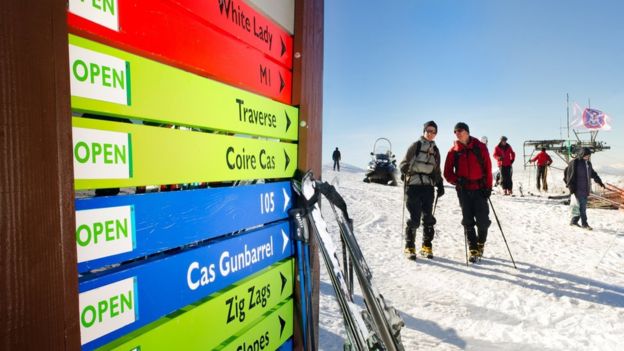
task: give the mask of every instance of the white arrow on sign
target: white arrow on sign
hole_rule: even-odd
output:
[[[287,235],[286,234],[282,228],[281,231],[283,238],[283,247],[282,252],[283,254],[285,250],[289,241],[289,239]]]
[[[287,193],[285,189],[286,188],[282,188],[284,196],[284,205],[283,212],[285,212],[290,200],[290,198]]]

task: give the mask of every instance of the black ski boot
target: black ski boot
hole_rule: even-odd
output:
[[[425,257],[429,259],[433,259],[433,257],[432,246],[426,246],[424,243],[421,248],[420,253],[423,257]]]
[[[432,241],[434,237],[434,232],[435,234],[434,228],[431,226],[425,226],[423,229],[423,239],[422,246],[420,252],[422,256],[431,259],[435,256],[433,256],[432,247]]]
[[[416,232],[416,228],[413,228],[408,225],[405,229],[405,245],[404,254],[408,259],[412,260],[416,260],[415,240]]]
[[[581,217],[576,216],[571,218],[570,226],[581,227],[578,222],[579,222],[580,218]]]
[[[468,261],[472,263],[476,263],[479,259],[480,258],[479,253],[479,251],[475,249],[476,250],[470,250],[470,255],[468,259]]]

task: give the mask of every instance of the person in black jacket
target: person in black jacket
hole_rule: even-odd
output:
[[[434,235],[434,227],[436,220],[433,215],[434,197],[434,187],[437,187],[437,197],[443,196],[444,190],[440,167],[440,153],[434,141],[437,133],[437,125],[433,120],[424,124],[423,135],[408,148],[405,158],[400,164],[401,174],[406,186],[405,190],[407,198],[406,205],[410,215],[405,230],[405,245],[404,254],[411,259],[416,259],[415,242],[416,231],[420,224],[422,217],[423,231],[422,247],[420,251],[422,255],[433,259],[432,242]]]
[[[588,224],[586,212],[588,197],[591,191],[591,178],[603,188],[605,187],[599,176],[594,170],[592,164],[589,160],[591,155],[591,150],[588,148],[582,148],[575,159],[570,162],[564,171],[564,180],[570,192],[571,196],[574,196],[579,207],[579,215],[573,213],[571,220],[570,225],[577,226],[580,218],[582,228],[593,230]],[[571,198],[571,204],[574,204],[574,199]]]
[[[333,170],[336,171],[336,168],[339,173],[340,169],[340,166],[341,154],[337,146],[332,155],[332,158],[334,162],[333,166]]]

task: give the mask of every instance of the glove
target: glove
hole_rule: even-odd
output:
[[[406,177],[407,176],[403,173],[401,173],[400,179],[402,180],[400,181],[405,181]]]
[[[443,196],[445,192],[444,188],[442,184],[441,184],[437,186],[437,196],[438,198]]]
[[[602,183],[598,183],[600,187],[601,186],[604,190],[605,186],[603,183]]]
[[[457,191],[463,189],[466,180],[464,179],[466,178],[458,178],[455,186]]]
[[[482,189],[483,196],[487,199],[489,199],[491,195],[492,191],[491,187],[486,189]]]

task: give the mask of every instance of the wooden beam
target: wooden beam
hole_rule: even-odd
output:
[[[300,107],[299,146],[298,170],[302,172],[312,170],[317,179],[321,179],[322,147],[323,62],[324,30],[324,0],[295,0],[295,18],[293,78],[293,93],[292,104]],[[309,322],[315,325],[314,345],[318,345],[319,288],[319,267],[318,244],[315,238],[310,237],[310,263],[312,270],[313,290],[312,295],[313,317]],[[298,330],[296,325],[294,346],[296,350],[303,350]],[[295,295],[297,300],[299,295],[297,286]]]
[[[71,135],[66,16],[66,1],[49,1],[22,0],[18,1],[3,1],[0,7],[0,162],[0,298],[0,350],[80,350],[80,341],[78,318],[78,294],[75,241],[72,145]]]

